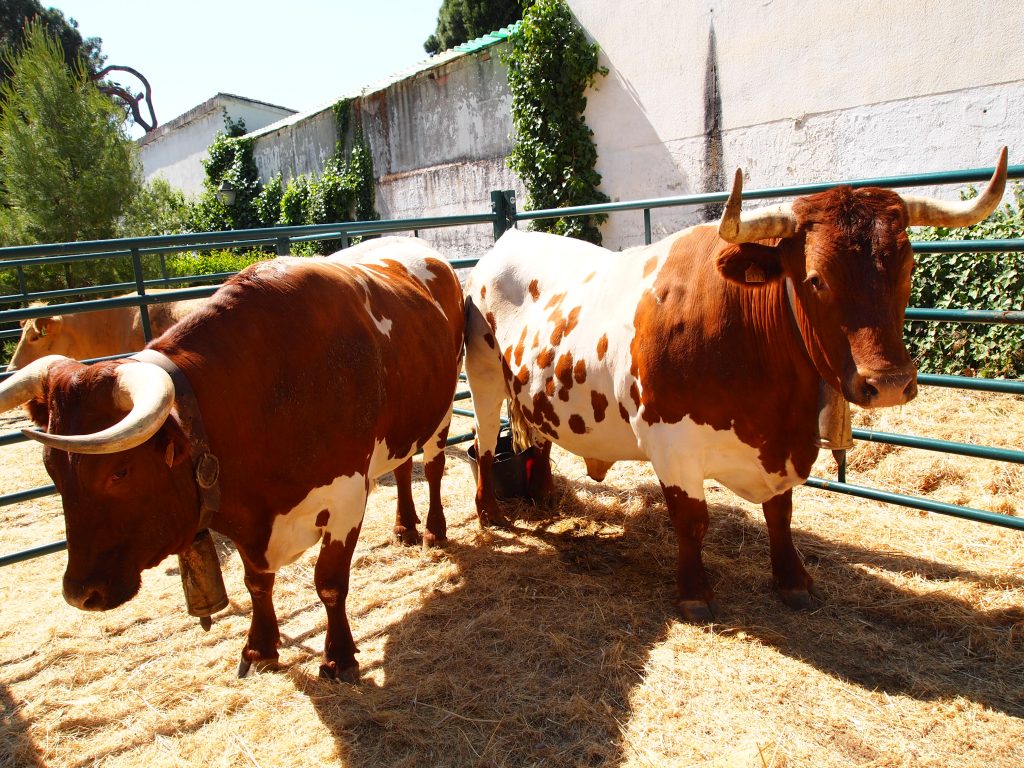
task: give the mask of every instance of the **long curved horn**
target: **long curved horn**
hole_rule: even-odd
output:
[[[1003,195],[1007,174],[1007,148],[1003,146],[995,170],[985,190],[977,197],[969,200],[953,202],[940,200],[922,196],[901,195],[908,212],[909,226],[932,226],[953,227],[968,226],[986,219],[998,205]]]
[[[21,369],[16,369],[12,376],[0,385],[0,413],[4,412],[23,404],[41,395],[51,365],[72,359],[61,355],[49,355],[38,359]]]
[[[131,410],[119,423],[90,435],[57,435],[26,429],[22,431],[26,436],[52,448],[73,453],[96,454],[114,453],[130,449],[146,441],[160,429],[173,406],[175,395],[174,385],[169,375],[157,365],[143,362],[131,362],[116,367],[115,402],[119,408]]]
[[[795,233],[798,224],[790,203],[756,210],[742,214],[742,171],[737,169],[732,188],[719,227],[719,234],[722,239],[735,244],[758,241],[763,239],[788,237]]]

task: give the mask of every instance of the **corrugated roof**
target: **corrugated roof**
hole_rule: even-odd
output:
[[[517,21],[513,24],[507,26],[465,43],[455,46],[452,50],[462,53],[472,53],[478,51],[505,40],[517,31],[521,23]]]

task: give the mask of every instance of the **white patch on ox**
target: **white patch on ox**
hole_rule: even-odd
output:
[[[296,560],[304,552],[319,540],[324,532],[329,533],[332,541],[344,541],[355,528],[360,525],[364,513],[368,489],[367,477],[360,474],[336,477],[330,484],[312,489],[301,502],[285,514],[277,516],[274,521],[266,552],[267,570],[274,572]],[[329,516],[325,527],[321,529],[315,524],[322,511],[327,511]]]
[[[788,458],[785,471],[781,473],[768,473],[760,460],[758,450],[740,440],[733,430],[717,430],[708,425],[699,425],[687,417],[675,424],[658,423],[648,426],[641,417],[638,421],[641,443],[662,483],[667,486],[678,486],[692,498],[703,498],[703,480],[712,478],[741,497],[753,503],[762,503],[803,482]]]
[[[375,314],[372,308],[368,297],[364,299],[364,307],[368,315],[373,322],[380,333],[390,339],[390,332],[393,324],[391,319],[387,318],[378,319]]]

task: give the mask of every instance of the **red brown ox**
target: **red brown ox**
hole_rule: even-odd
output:
[[[404,466],[422,448],[430,493],[427,527],[432,538],[446,537],[439,487],[444,465],[444,448],[462,353],[463,309],[460,285],[448,263],[419,239],[394,237],[374,240],[325,259],[281,258],[255,265],[229,280],[205,305],[148,346],[174,363],[192,385],[213,454],[219,459],[220,505],[209,526],[234,541],[242,558],[254,612],[239,674],[255,661],[276,662],[279,633],[272,601],[275,573],[319,540],[321,545],[314,583],[329,615],[321,675],[357,680],[356,650],[345,611],[350,565],[372,479]],[[189,436],[183,428],[171,378],[159,365],[132,360],[101,361],[88,366],[52,355],[27,366],[0,387],[0,412],[27,401],[31,418],[48,432],[25,431],[46,446],[43,460],[63,499],[69,556],[63,583],[66,601],[85,610],[106,610],[126,602],[140,589],[140,572],[187,548],[199,528],[198,489],[189,458]]]
[[[22,321],[22,333],[8,367],[9,371],[24,367],[31,362],[44,356],[56,354],[80,360],[109,356],[141,350],[146,344],[138,307],[121,307],[82,313],[53,315]],[[158,336],[183,317],[201,305],[206,299],[184,300],[150,305],[148,312],[153,336]],[[149,293],[162,293],[159,289]],[[130,293],[123,296],[137,296]]]
[[[916,372],[901,338],[914,260],[906,229],[910,225],[961,226],[985,218],[999,202],[1006,179],[1006,149],[987,189],[978,199],[956,204],[900,195],[884,189],[840,187],[773,209],[741,214],[739,171],[720,226],[698,225],[646,247],[617,254],[587,243],[540,233],[507,232],[474,269],[467,287],[467,372],[477,414],[479,470],[476,503],[481,524],[506,523],[495,501],[490,479],[501,403],[508,396],[539,442],[541,459],[531,479],[541,496],[551,480],[545,460],[552,441],[588,460],[588,468],[598,477],[616,460],[648,459],[659,477],[678,542],[678,607],[688,620],[706,620],[713,615],[713,593],[702,564],[701,545],[709,520],[703,485],[711,477],[749,501],[762,504],[768,528],[774,582],[784,601],[797,607],[811,604],[813,586],[790,537],[791,489],[805,480],[817,455],[818,395],[822,381],[853,403],[867,408],[905,403],[916,395]]]

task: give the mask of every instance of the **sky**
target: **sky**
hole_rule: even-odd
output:
[[[99,37],[107,65],[122,65],[138,70],[150,82],[157,122],[163,124],[222,92],[302,111],[326,105],[428,58],[422,44],[434,31],[441,0],[145,0],[128,4],[121,0],[42,0],[43,7],[55,7],[77,22],[82,38]],[[117,72],[117,80],[135,91],[144,90],[136,78]]]

